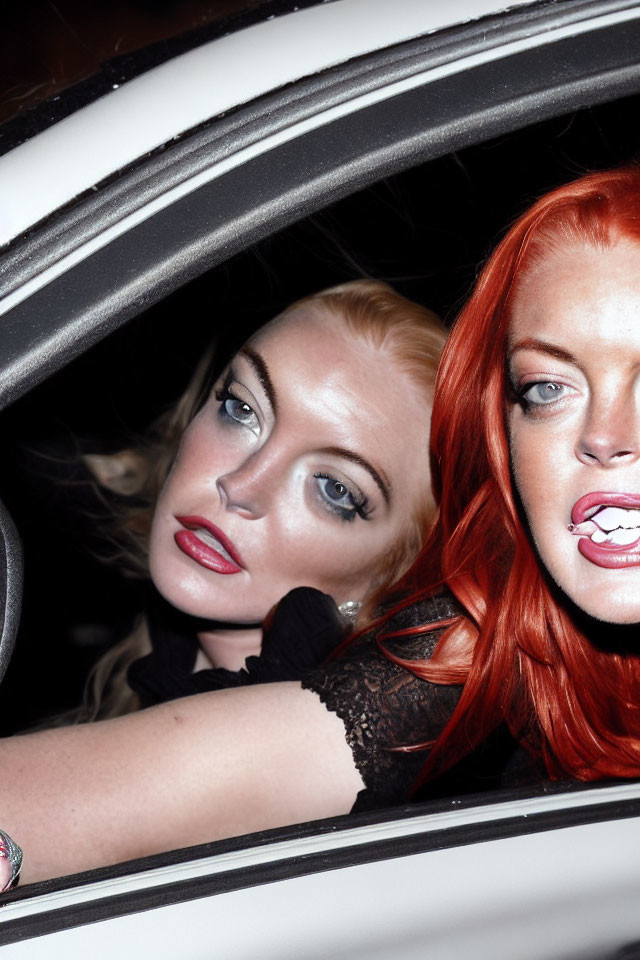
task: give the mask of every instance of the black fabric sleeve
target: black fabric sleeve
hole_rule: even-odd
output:
[[[137,694],[143,707],[197,693],[259,683],[296,680],[326,660],[346,635],[347,627],[331,597],[313,588],[301,587],[291,591],[280,601],[264,631],[261,655],[248,657],[243,669],[234,671],[218,668],[206,668],[194,672],[199,645],[197,631],[211,629],[211,623],[197,620],[175,609],[162,598],[155,589],[150,588],[147,603],[147,619],[152,647],[151,652],[129,665],[128,684]]]
[[[396,748],[435,741],[452,715],[460,695],[461,687],[439,685],[418,679],[411,671],[394,663],[379,649],[375,636],[367,635],[353,643],[341,657],[305,675],[302,681],[303,687],[315,692],[328,709],[338,715],[344,723],[347,741],[365,785],[358,797],[353,810],[363,810],[405,802],[427,754],[424,750],[407,753]],[[385,631],[432,622],[456,614],[448,599],[437,597],[411,608],[385,627]],[[433,631],[420,636],[385,640],[386,647],[406,659],[424,660],[431,656],[442,631]]]

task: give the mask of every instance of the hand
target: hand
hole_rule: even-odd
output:
[[[321,665],[350,632],[349,626],[340,613],[334,601],[329,595],[310,587],[298,587],[290,591],[273,609],[264,625],[261,657],[248,658],[245,666],[251,682],[298,680],[307,672]]]

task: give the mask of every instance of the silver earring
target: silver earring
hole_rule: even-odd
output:
[[[350,624],[355,624],[359,612],[362,606],[362,603],[358,601],[347,601],[338,606],[338,610],[345,620]]]

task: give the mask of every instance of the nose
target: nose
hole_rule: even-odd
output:
[[[278,468],[274,458],[268,456],[263,449],[252,453],[235,469],[217,478],[216,485],[223,507],[230,511],[238,513],[249,519],[258,519],[266,514],[271,497],[278,483],[276,475]]]
[[[635,397],[625,392],[623,396],[619,394],[614,398],[608,396],[592,399],[578,441],[576,452],[578,458],[582,463],[611,467],[636,461],[640,454],[640,414]]]

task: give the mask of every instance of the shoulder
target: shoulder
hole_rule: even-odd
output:
[[[424,751],[406,753],[401,748],[432,742],[439,736],[452,714],[460,696],[461,687],[435,684],[419,678],[399,660],[418,661],[430,658],[442,631],[437,629],[403,635],[402,631],[431,625],[456,615],[460,610],[446,597],[434,597],[398,611],[380,626],[354,641],[340,657],[306,675],[302,681],[303,687],[316,693],[327,709],[342,720],[354,760],[367,788],[360,805],[376,806],[404,801],[425,757]]]
[[[452,595],[448,593],[441,593],[413,600],[409,599],[388,604],[381,612],[381,618],[376,622],[381,624],[385,633],[423,627],[426,633],[433,632],[430,628],[459,616],[463,615],[463,610]]]
[[[371,630],[356,639],[337,657],[327,664],[307,673],[303,679],[303,687],[315,690],[328,707],[345,719],[347,712],[350,720],[357,711],[366,711],[384,733],[389,746],[402,745],[417,733],[416,723],[420,725],[423,734],[430,733],[434,722],[439,726],[445,714],[447,719],[459,696],[460,688],[435,684],[417,677],[405,664],[429,659],[445,627],[438,629],[437,624],[458,614],[460,610],[448,596],[436,596],[395,610],[389,618],[381,621]]]
[[[431,659],[437,643],[449,622],[464,612],[450,594],[441,594],[421,599],[415,602],[397,603],[387,608],[367,631],[354,639],[342,652],[336,663],[359,662],[378,663],[380,668],[395,673],[390,665],[396,657],[410,662]]]

